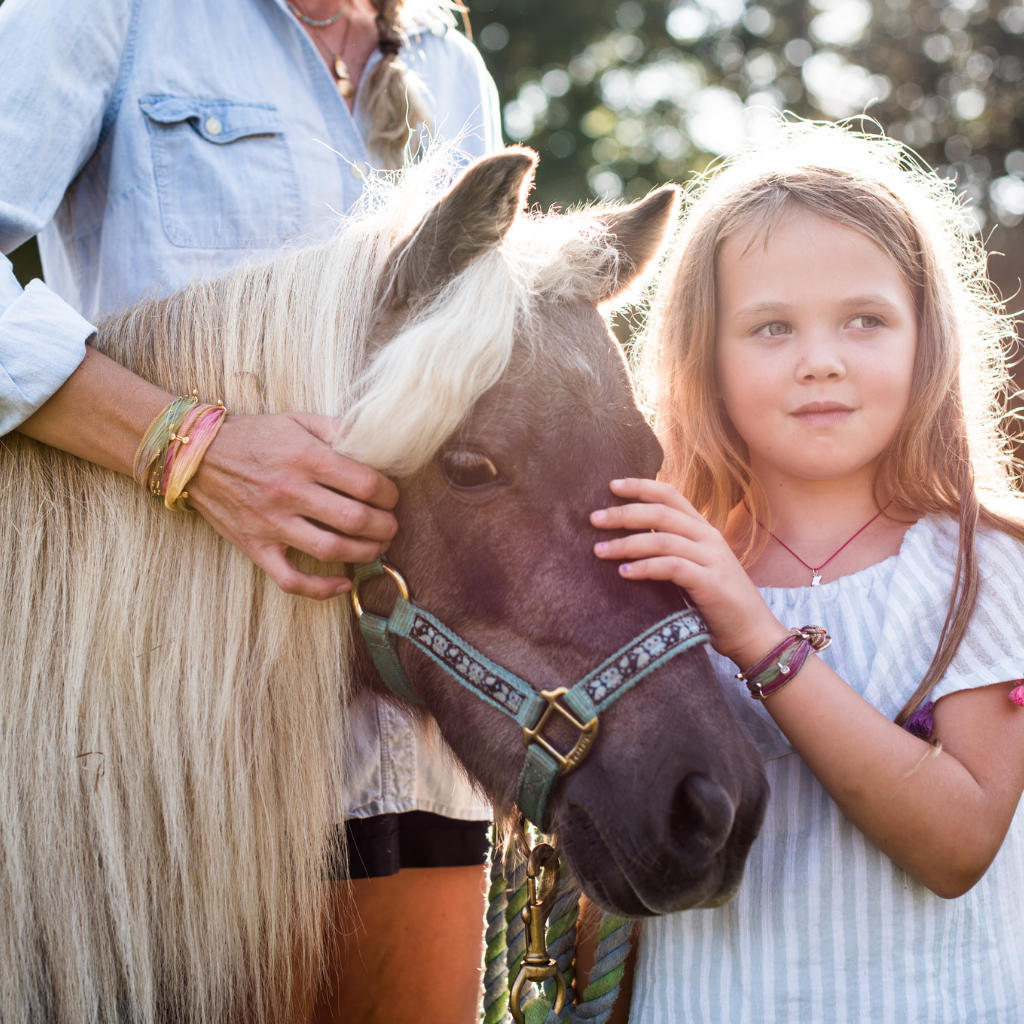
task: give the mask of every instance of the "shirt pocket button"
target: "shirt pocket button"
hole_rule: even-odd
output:
[[[210,116],[206,121],[205,126],[206,130],[210,135],[217,136],[222,132],[223,128],[221,121],[215,117]]]

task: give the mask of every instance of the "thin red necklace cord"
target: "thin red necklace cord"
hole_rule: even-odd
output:
[[[882,515],[892,502],[890,501],[877,513],[836,550],[833,554],[817,567],[812,567],[770,530],[762,524],[759,520],[755,520],[758,526],[765,531],[800,563],[812,572],[811,586],[817,586],[821,584],[821,569],[828,565],[833,559]],[[744,506],[750,514],[750,511],[744,498]]]

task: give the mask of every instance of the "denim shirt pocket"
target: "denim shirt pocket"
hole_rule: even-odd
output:
[[[300,203],[298,180],[278,110],[271,105],[164,95],[143,96],[138,102],[146,117],[161,215],[165,232],[172,245],[191,248],[265,247],[299,233]]]

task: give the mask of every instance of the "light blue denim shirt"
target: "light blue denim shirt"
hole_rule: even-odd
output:
[[[285,241],[327,238],[360,197],[369,160],[360,130],[311,40],[281,0],[5,0],[0,11],[0,252],[7,253],[38,233],[46,284],[34,280],[23,292],[6,257],[0,256],[0,435],[12,430],[48,399],[77,367],[96,320],[144,296],[172,292],[193,278],[225,271],[242,256],[268,256]],[[361,815],[419,809],[465,818],[486,818],[489,811],[442,754],[429,728],[412,728],[402,715],[367,702],[352,712],[357,721],[347,811]],[[410,36],[400,56],[422,80],[438,137],[457,140],[467,161],[501,147],[497,91],[474,47],[458,32],[425,20]]]

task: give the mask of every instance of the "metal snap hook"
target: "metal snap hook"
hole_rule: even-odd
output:
[[[523,988],[529,982],[541,982],[553,979],[556,987],[554,1012],[560,1015],[566,1000],[566,983],[558,964],[548,954],[545,931],[546,921],[558,897],[560,882],[560,861],[554,849],[549,844],[540,844],[532,849],[527,864],[527,901],[521,913],[526,928],[527,950],[509,996],[509,1009],[516,1024],[526,1024],[521,1002]],[[537,891],[537,879],[543,870],[543,878],[539,897]]]

